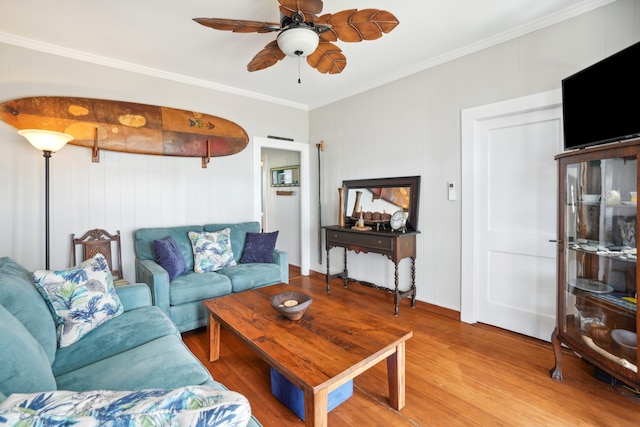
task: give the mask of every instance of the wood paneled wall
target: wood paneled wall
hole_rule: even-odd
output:
[[[70,265],[71,233],[82,234],[90,228],[102,228],[112,231],[121,230],[122,237],[124,275],[127,280],[134,281],[134,254],[132,233],[137,228],[148,227],[256,220],[253,216],[253,156],[251,143],[240,154],[212,159],[207,169],[202,169],[200,159],[139,155],[102,151],[100,163],[91,163],[91,150],[69,145],[53,155],[50,162],[51,196],[51,268],[66,268]],[[306,141],[308,126],[308,111],[279,105],[182,83],[160,79],[0,43],[0,100],[40,95],[82,96],[162,105],[205,112],[231,120],[244,127],[250,136],[276,134]],[[44,268],[44,161],[41,153],[34,148],[9,125],[0,121],[0,256],[10,256],[31,270]]]

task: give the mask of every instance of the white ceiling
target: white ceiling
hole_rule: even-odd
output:
[[[349,9],[377,8],[391,11],[401,22],[396,29],[377,40],[358,43],[335,42],[347,56],[347,66],[340,75],[322,74],[295,58],[287,57],[268,69],[251,73],[245,68],[255,54],[276,37],[276,33],[247,34],[213,30],[191,21],[197,16],[279,22],[278,0],[0,0],[0,41],[69,57],[226,91],[304,109],[312,109],[355,94],[455,58],[527,33],[601,6],[615,0],[443,0],[325,0],[323,14]],[[302,83],[297,82],[299,64]]]

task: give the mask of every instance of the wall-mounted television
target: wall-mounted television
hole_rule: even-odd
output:
[[[640,52],[640,41],[623,50],[585,69],[562,80],[564,148],[569,150],[633,138],[640,135]]]

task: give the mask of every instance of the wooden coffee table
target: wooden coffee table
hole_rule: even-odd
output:
[[[299,321],[291,321],[283,317],[270,306],[270,298],[277,293],[292,290],[305,293],[300,288],[279,284],[217,298],[203,302],[209,311],[210,362],[220,357],[220,325],[230,330],[250,347],[265,361],[304,392],[306,426],[327,426],[328,394],[366,370],[385,359],[387,364],[390,406],[399,410],[405,406],[405,342],[414,335],[412,331],[392,320],[343,304],[333,295],[313,295],[314,301]]]

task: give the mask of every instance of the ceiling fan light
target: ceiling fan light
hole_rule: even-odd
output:
[[[313,29],[302,26],[289,28],[280,33],[277,38],[277,43],[279,48],[285,55],[295,57],[305,57],[313,53],[317,49],[319,42],[319,36]]]

